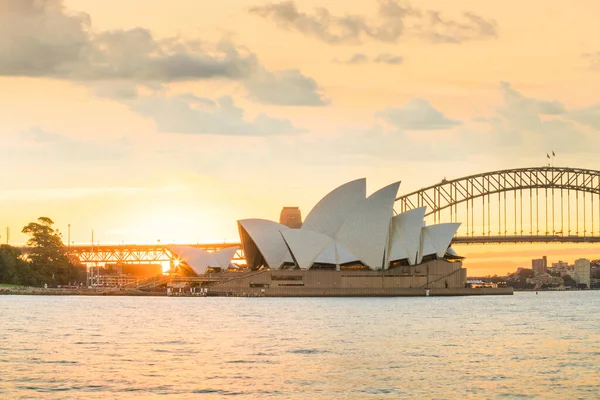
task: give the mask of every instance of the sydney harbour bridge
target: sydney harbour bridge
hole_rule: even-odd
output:
[[[503,243],[591,243],[600,242],[600,171],[584,169],[546,166],[495,171],[450,180],[444,179],[438,183],[398,197],[394,209],[397,214],[418,207],[427,206],[426,219],[428,223],[458,222],[463,223],[452,243],[470,244]],[[175,258],[164,244],[157,243],[153,245],[81,245],[68,247],[71,257],[88,266],[99,263],[157,263],[172,262]],[[231,246],[237,243],[195,244],[189,245],[211,251]],[[234,258],[233,262],[244,262],[243,250],[239,249]]]

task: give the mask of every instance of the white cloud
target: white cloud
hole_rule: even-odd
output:
[[[550,99],[539,99],[526,96],[505,81],[498,86],[503,99],[499,105],[491,109],[491,116],[474,118],[470,121],[461,122],[447,118],[443,112],[432,107],[427,100],[413,99],[404,108],[390,108],[375,114],[392,126],[393,130],[387,132],[376,125],[371,129],[351,133],[337,149],[342,152],[380,159],[398,157],[411,160],[457,160],[468,156],[498,157],[504,159],[509,156],[515,161],[537,157],[545,159],[545,154],[553,150],[561,157],[570,157],[576,154],[593,156],[600,146],[600,103],[582,108],[570,109],[561,102]],[[433,131],[416,135],[407,132],[424,130]],[[437,129],[446,130],[443,135],[433,132]]]
[[[595,51],[597,52],[588,53],[584,53],[583,56],[585,59],[589,60],[589,65],[592,70],[600,71],[600,51]]]
[[[319,87],[313,79],[305,76],[296,70],[267,71],[260,64],[255,54],[228,41],[224,41],[211,45],[195,40],[184,40],[180,38],[157,39],[149,30],[142,28],[124,29],[95,32],[91,30],[91,17],[83,13],[69,13],[61,0],[0,0],[0,76],[43,77],[68,80],[90,86],[101,96],[114,97],[119,100],[137,95],[136,85],[153,86],[176,82],[195,81],[211,79],[227,79],[241,82],[247,89],[252,97],[264,103],[283,105],[321,106],[327,103]]]
[[[385,43],[394,43],[404,36],[410,36],[419,37],[434,43],[461,43],[466,41],[493,38],[497,37],[497,27],[496,22],[471,13],[463,13],[459,20],[442,18],[440,12],[429,10],[421,10],[408,5],[403,5],[396,0],[380,0],[377,18],[369,19],[361,15],[351,15],[337,16],[332,14],[324,7],[316,8],[313,14],[299,11],[293,0],[288,0],[278,3],[271,3],[250,8],[250,12],[275,23],[283,29],[293,30],[330,44],[361,44],[365,38]]]
[[[294,134],[300,132],[289,120],[269,117],[263,114],[258,115],[254,120],[249,121],[244,118],[244,111],[235,105],[232,98],[227,96],[216,99],[203,98],[190,94],[168,96],[160,95],[141,97],[128,103],[132,110],[155,121],[157,128],[160,132],[191,134],[209,134],[259,136]]]
[[[131,145],[125,137],[117,140],[80,140],[45,130],[37,125],[21,132],[13,142],[18,142],[18,146],[10,143],[6,144],[10,154],[16,160],[32,160],[43,163],[56,163],[73,162],[89,164],[97,164],[102,163],[111,164],[124,159],[131,153]]]
[[[600,103],[587,107],[573,110],[567,113],[567,118],[578,123],[588,127],[592,128],[597,131],[600,131]]]
[[[246,81],[246,86],[248,90],[250,97],[262,103],[284,105],[311,106],[323,106],[327,105],[331,102],[322,92],[315,80],[304,75],[300,71],[295,69],[270,72],[266,70],[262,69],[253,75]]]
[[[0,74],[11,76],[49,77],[79,81],[128,80],[139,83],[152,82],[168,82],[223,77],[235,79],[248,76],[257,66],[256,56],[248,52],[243,53],[228,43],[221,43],[211,50],[197,42],[175,39],[157,40],[148,29],[138,28],[96,32],[91,31],[91,17],[82,13],[75,14],[67,12],[62,2],[58,0],[2,0],[1,7],[3,11],[0,15]]]
[[[371,62],[370,58],[366,55],[362,53],[355,53],[349,58],[345,60],[341,60],[336,58],[332,59],[334,63],[351,65],[359,65],[366,64]],[[372,61],[375,63],[393,65],[400,65],[403,61],[403,57],[387,53],[383,53],[374,57]]]
[[[374,61],[377,63],[381,63],[393,65],[398,65],[403,63],[404,59],[402,56],[394,55],[388,53],[384,53],[377,56]]]
[[[400,130],[440,130],[453,128],[461,124],[460,121],[447,118],[443,113],[435,109],[427,100],[415,98],[407,103],[403,108],[389,108],[379,112],[375,115],[384,120]]]
[[[356,53],[352,55],[352,56],[345,60],[342,60],[335,58],[332,61],[335,63],[341,64],[356,65],[364,64],[369,62],[369,57],[364,54],[360,53]]]

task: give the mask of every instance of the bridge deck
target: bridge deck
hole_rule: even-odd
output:
[[[524,235],[522,236],[460,236],[453,239],[452,243],[459,244],[481,244],[492,243],[496,244],[509,243],[600,243],[600,237],[592,236],[582,237],[584,236],[568,236],[546,235]]]

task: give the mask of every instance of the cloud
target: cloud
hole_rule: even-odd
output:
[[[253,121],[247,121],[244,117],[244,110],[236,106],[230,96],[222,97],[215,100],[199,97],[192,94],[169,96],[160,95],[141,97],[129,103],[132,110],[154,120],[160,132],[191,134],[208,134],[231,135],[262,136],[291,134],[300,132],[289,120],[272,118],[260,113]]]
[[[104,31],[97,33],[91,32],[91,18],[86,14],[68,14],[60,0],[2,0],[3,11],[0,15],[0,74],[11,76],[49,77],[82,81],[113,80],[130,80],[136,82],[169,82],[222,77],[236,79],[247,76],[256,68],[257,62],[255,55],[241,52],[229,43],[220,43],[211,52],[200,43],[176,39],[156,40],[150,31],[142,28],[123,30]]]
[[[130,153],[131,145],[125,137],[118,140],[107,141],[97,140],[88,141],[75,139],[60,134],[47,131],[38,126],[34,126],[19,133],[17,140],[18,144],[11,153],[19,159],[26,159],[47,162],[63,163],[66,161],[74,161],[84,163],[110,163],[119,160],[125,159]]]
[[[263,69],[247,80],[246,87],[249,93],[250,97],[262,103],[284,105],[311,106],[323,106],[328,105],[330,101],[322,92],[315,80],[304,75],[298,70],[294,69],[270,72]]]
[[[332,60],[335,63],[351,65],[356,65],[365,64],[369,62],[369,58],[364,54],[360,53],[356,53],[346,60],[340,60],[336,58]]]
[[[397,65],[402,64],[404,60],[402,56],[393,55],[388,53],[384,53],[377,56],[374,61],[377,63],[381,63],[393,65]]]
[[[90,15],[82,13],[68,13],[61,0],[0,0],[0,75],[9,76],[42,77],[68,80],[90,86],[100,96],[113,97],[118,100],[135,97],[137,93],[137,85],[151,86],[164,85],[173,82],[195,81],[211,79],[227,79],[239,81],[246,87],[252,97],[265,103],[283,105],[324,105],[320,89],[313,79],[303,75],[298,71],[266,71],[260,64],[255,54],[228,41],[222,41],[212,45],[203,42],[178,38],[156,39],[148,29],[139,28],[92,32]],[[288,97],[277,94],[291,89],[294,93]],[[274,93],[265,93],[267,87]]]
[[[419,29],[424,38],[434,43],[461,43],[466,41],[487,38],[493,38],[497,37],[497,23],[493,20],[487,20],[477,15],[467,12],[463,13],[461,22],[442,18],[441,13],[436,11],[427,11],[425,14],[425,22]]]
[[[397,156],[398,149],[411,149],[405,153],[405,157],[421,160],[455,160],[466,155],[520,159],[538,157],[545,160],[545,154],[554,149],[559,157],[570,154],[593,155],[600,146],[600,103],[581,108],[569,108],[561,102],[551,99],[541,99],[527,96],[517,90],[509,82],[501,82],[498,89],[501,95],[502,103],[490,109],[489,116],[473,118],[467,122],[450,119],[440,110],[434,109],[426,99],[413,99],[403,108],[389,108],[376,113],[377,117],[387,122],[392,129],[386,131],[385,126],[380,129],[376,126],[368,132],[353,135],[352,140],[347,140],[338,150],[362,155],[367,157],[372,154],[381,158]],[[433,137],[425,134],[414,135],[409,131],[437,130],[447,130],[446,134]]]
[[[449,129],[461,125],[460,121],[447,118],[443,113],[435,109],[427,100],[415,98],[408,102],[403,108],[390,108],[376,113],[377,117],[382,119],[389,123],[399,130],[440,130]]]
[[[513,88],[510,83],[502,82],[499,87],[503,101],[501,105],[493,109],[494,114],[489,118],[480,118],[475,121],[487,125],[487,131],[472,132],[464,132],[460,139],[462,143],[467,143],[474,149],[509,149],[516,155],[530,155],[536,152],[543,153],[549,149],[554,149],[562,153],[587,152],[600,145],[598,134],[600,127],[600,105],[594,105],[589,107],[569,110],[565,105],[560,102],[552,100],[544,100],[528,97]]]
[[[507,82],[500,82],[500,90],[504,100],[505,105],[498,109],[498,113],[503,116],[518,114],[522,116],[541,115],[560,115],[566,113],[566,108],[562,103],[555,101],[538,100],[533,98],[529,98],[512,88],[511,84]]]
[[[41,143],[48,143],[62,141],[64,137],[55,133],[48,132],[44,130],[39,127],[33,127],[29,129],[21,132],[20,135],[21,139],[30,140],[34,142]]]
[[[316,8],[312,14],[299,11],[293,0],[287,0],[280,3],[270,3],[263,6],[256,6],[249,9],[251,13],[276,23],[280,28],[298,32],[317,39],[329,44],[345,44],[354,45],[361,44],[365,38],[384,43],[395,43],[405,35],[417,37],[435,43],[460,43],[472,40],[479,40],[497,37],[497,23],[493,20],[489,20],[469,12],[463,13],[460,20],[444,19],[439,12],[430,10],[423,11],[407,5],[402,5],[396,0],[380,0],[377,18],[370,20],[361,15],[334,16],[327,9],[322,7]]]
[[[589,53],[584,53],[583,56],[585,59],[589,60],[589,65],[592,70],[600,71],[600,51]]]
[[[3,75],[36,76],[59,76],[64,75],[69,66],[80,62],[82,55],[89,51],[90,37],[89,30],[90,21],[88,14],[75,14],[67,15],[60,1],[6,0],[0,0],[0,7],[2,11],[0,15],[0,70]]]
[[[88,83],[87,86],[93,91],[96,96],[103,98],[107,98],[120,101],[132,100],[138,97],[139,92],[136,84],[128,81],[105,81],[99,82]]]
[[[583,108],[573,110],[567,113],[567,118],[578,123],[591,128],[595,130],[600,131],[600,104],[595,104],[595,105]]]
[[[369,57],[362,53],[356,53],[346,60],[340,60],[336,58],[332,61],[335,63],[351,65],[360,65],[369,63],[371,61]],[[400,65],[403,61],[403,57],[394,55],[388,53],[384,53],[376,56],[372,62],[393,65]]]

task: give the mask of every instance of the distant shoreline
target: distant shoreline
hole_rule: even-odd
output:
[[[541,292],[574,292],[589,291],[593,291],[600,290],[600,289],[596,288],[588,288],[586,289],[564,289],[560,290],[554,289],[539,289],[536,291]],[[534,292],[537,290],[535,289],[514,289],[514,292]]]
[[[86,288],[78,289],[39,288],[33,287],[0,287],[0,295],[16,295],[39,296],[130,296],[153,297],[168,297],[167,291],[161,292],[149,292],[132,289],[104,288],[96,288],[90,289]],[[554,290],[541,289],[537,292],[572,292],[595,291],[600,289],[582,289]],[[535,292],[535,289],[514,289],[514,292]]]
[[[148,292],[131,289],[122,289],[124,290],[110,288],[100,289],[86,289],[64,289],[25,287],[0,287],[0,295],[15,295],[48,296],[148,296],[152,297],[163,296],[167,296],[167,292]]]

